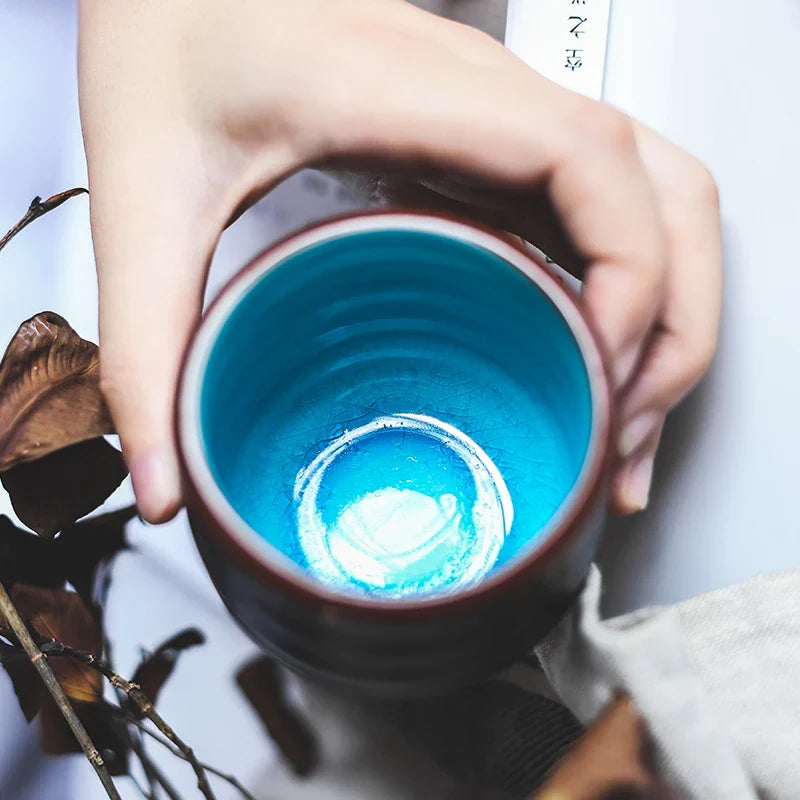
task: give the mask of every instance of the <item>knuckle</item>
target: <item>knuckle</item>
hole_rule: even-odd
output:
[[[668,175],[658,182],[662,193],[662,200],[667,218],[680,227],[685,225],[687,218],[695,215],[698,210],[705,216],[712,215],[719,216],[720,196],[717,184],[711,172],[706,165],[694,157],[684,153],[682,158]]]
[[[663,289],[669,270],[669,255],[666,234],[663,225],[657,220],[648,229],[639,231],[639,238],[641,251],[638,263],[652,275],[652,280]]]
[[[604,104],[588,100],[581,99],[574,113],[572,129],[579,133],[583,141],[591,141],[602,147],[618,151],[632,151],[636,148],[634,129],[631,121],[626,115]]]
[[[636,232],[635,239],[632,235],[624,258],[625,262],[635,271],[636,281],[641,290],[646,298],[658,298],[659,303],[663,301],[669,275],[669,264],[668,251],[663,231],[656,224],[647,230],[642,229]]]
[[[720,199],[719,188],[713,175],[706,165],[700,161],[692,157],[688,172],[688,177],[687,182],[693,195],[699,199],[706,206],[718,211],[720,203]]]
[[[712,363],[717,349],[717,338],[716,334],[705,336],[693,343],[691,350],[686,355],[684,363],[685,381],[688,386],[693,386],[705,375]]]
[[[498,42],[489,34],[484,31],[467,24],[461,23],[451,23],[460,36],[463,40],[464,44],[468,46],[466,52],[471,54],[474,52],[480,54],[485,51],[489,51],[493,53],[498,46]]]

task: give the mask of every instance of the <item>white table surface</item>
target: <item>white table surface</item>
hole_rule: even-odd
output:
[[[800,62],[793,51],[800,31],[800,5],[793,0],[754,4],[745,0],[644,3],[633,0],[614,0],[606,80],[606,100],[642,120],[697,156],[710,167],[720,187],[725,257],[725,295],[719,354],[706,381],[670,420],[658,462],[651,507],[642,515],[610,525],[602,558],[609,611],[618,611],[650,603],[671,602],[742,580],[759,572],[800,567],[800,527],[796,507],[800,437],[800,316],[796,305],[800,290],[796,234],[800,217],[800,157],[796,133],[800,127]]]
[[[800,354],[797,300],[800,290],[795,235],[799,219],[800,62],[796,56],[800,9],[795,0],[778,0],[757,6],[744,0],[665,0],[659,4],[614,0],[605,89],[606,100],[634,115],[706,161],[721,188],[726,262],[726,297],[719,356],[706,382],[671,420],[659,458],[651,507],[637,518],[611,523],[601,559],[606,579],[606,606],[613,613],[645,604],[678,600],[769,570],[800,566],[800,546],[794,501],[798,476],[795,453],[800,440]],[[330,720],[323,747],[337,756],[323,778],[291,789],[260,728],[232,685],[232,670],[254,649],[223,612],[193,549],[184,517],[158,530],[135,525],[131,535],[140,550],[119,558],[108,613],[122,670],[131,671],[140,645],[153,646],[183,625],[197,624],[207,632],[209,644],[186,655],[161,703],[163,713],[203,756],[260,788],[262,797],[415,798],[415,770],[397,770],[387,785],[380,752],[381,735],[353,735],[355,723]],[[86,183],[74,86],[74,4],[65,0],[3,0],[0,9],[0,223],[3,230],[19,217],[32,196]],[[60,312],[87,338],[96,337],[96,298],[85,200],[78,199],[35,225],[0,256],[0,341],[7,341],[20,321],[45,308]],[[284,185],[225,233],[212,271],[211,294],[223,278],[280,232],[354,201],[329,181],[305,174]],[[44,797],[99,797],[94,775],[81,758],[44,759],[34,768],[21,764],[35,731],[26,727],[5,679],[0,679],[0,795],[15,768],[38,776],[15,800]],[[190,796],[192,776],[168,759],[162,761]],[[370,765],[356,755],[371,746]],[[138,796],[122,781],[124,797]],[[131,497],[126,484],[117,499]],[[3,496],[0,513],[10,512]],[[219,798],[234,797],[221,788]]]

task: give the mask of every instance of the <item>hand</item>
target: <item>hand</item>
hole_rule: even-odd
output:
[[[683,399],[707,371],[716,350],[722,299],[722,254],[718,191],[712,176],[703,165],[644,126],[634,122],[634,133],[639,154],[656,196],[666,248],[667,260],[662,300],[655,322],[630,385],[623,387],[620,399],[621,428],[618,443],[620,460],[612,489],[613,502],[619,513],[633,513],[646,505],[656,452],[667,413]],[[607,307],[596,309],[595,315],[613,314],[618,308],[620,298],[609,298]]]
[[[102,381],[130,468],[140,512],[151,523],[169,519],[181,505],[181,491],[171,423],[173,395],[182,351],[200,314],[208,265],[221,231],[234,216],[290,173],[306,165],[388,165],[408,173],[454,173],[531,198],[545,196],[586,267],[584,300],[607,349],[622,407],[621,456],[612,487],[617,508],[628,512],[645,507],[655,450],[666,413],[702,375],[714,353],[720,297],[719,227],[714,182],[697,162],[612,109],[573,94],[540,77],[488,36],[416,9],[401,0],[242,0],[233,5],[222,0],[164,3],[153,0],[82,0],[80,8],[80,101],[90,180],[92,225],[99,280]],[[508,227],[524,235],[535,222],[531,219],[511,221]]]

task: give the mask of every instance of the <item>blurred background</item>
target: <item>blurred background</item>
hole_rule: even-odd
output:
[[[634,519],[612,525],[602,557],[608,611],[614,613],[649,603],[675,601],[768,570],[800,565],[793,498],[800,400],[798,331],[794,298],[800,294],[800,270],[796,269],[797,182],[800,178],[795,138],[800,122],[797,88],[800,76],[794,45],[800,30],[800,5],[782,0],[757,8],[744,0],[643,3],[616,0],[612,10],[605,97],[706,161],[721,186],[727,270],[726,305],[719,358],[703,386],[669,422],[650,510]],[[133,521],[128,534],[135,548],[116,559],[106,620],[121,673],[131,675],[143,647],[151,649],[183,626],[198,626],[208,643],[185,653],[159,702],[162,713],[206,761],[237,775],[262,798],[407,798],[452,796],[452,782],[377,717],[360,713],[353,706],[292,684],[291,695],[306,707],[321,738],[323,757],[320,773],[305,783],[294,781],[234,683],[232,674],[255,650],[226,614],[199,562],[183,516],[157,530]],[[45,196],[86,182],[78,113],[75,60],[77,11],[72,0],[1,0],[0,11],[0,228],[7,229],[21,216],[34,194]],[[46,308],[63,315],[83,337],[97,341],[96,291],[86,198],[78,198],[28,228],[0,257],[0,341],[8,341],[21,321]],[[306,171],[289,179],[225,233],[212,266],[209,297],[233,271],[277,237],[310,221],[365,202],[324,174]],[[82,756],[51,758],[38,755],[36,724],[26,725],[6,676],[0,674],[0,796],[12,799],[100,797],[95,776]],[[430,5],[503,36],[508,9],[490,0],[444,0]],[[184,795],[193,796],[195,781],[189,767],[153,746],[149,750]],[[133,498],[127,481],[109,503],[122,506]],[[517,52],[526,58],[526,31],[517,29],[513,38]],[[125,778],[118,782],[124,798],[140,796]],[[223,784],[216,784],[220,799],[238,796]],[[4,494],[0,494],[0,512],[14,516]],[[536,0],[518,0],[516,10]]]

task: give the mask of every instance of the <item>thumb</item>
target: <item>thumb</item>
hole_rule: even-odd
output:
[[[127,169],[116,157],[113,175],[102,175],[91,182],[91,216],[99,285],[101,383],[120,438],[142,518],[154,524],[174,517],[182,502],[180,477],[174,442],[172,421],[173,399],[183,350],[201,312],[208,265],[223,223],[202,212],[198,199],[204,195],[200,187],[181,180],[173,162],[158,170]]]

